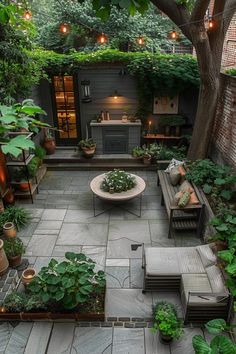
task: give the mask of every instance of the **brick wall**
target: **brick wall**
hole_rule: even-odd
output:
[[[236,77],[232,77],[225,74],[221,74],[221,88],[220,97],[217,109],[212,139],[211,150],[210,154],[213,160],[219,163],[225,163],[230,165],[236,170]]]

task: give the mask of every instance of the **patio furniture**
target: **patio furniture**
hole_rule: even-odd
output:
[[[143,258],[144,278],[143,293],[150,291],[167,291],[174,292],[176,291],[180,293],[183,308],[184,318],[184,322],[204,323],[215,318],[223,318],[229,322],[232,305],[232,298],[230,293],[224,284],[224,279],[220,270],[216,265],[216,257],[212,249],[212,244],[210,245],[203,245],[195,247],[173,247],[169,248],[149,247],[144,247]]]
[[[106,175],[105,173],[95,177],[90,184],[90,188],[93,193],[93,204],[94,216],[100,215],[108,210],[100,212],[96,214],[96,199],[98,198],[103,200],[112,204],[111,210],[114,206],[118,206],[132,214],[136,216],[141,217],[142,198],[142,194],[146,187],[145,181],[140,177],[133,174],[129,174],[134,177],[135,177],[136,183],[135,187],[129,190],[119,193],[112,193],[106,192],[101,189],[101,184]],[[139,199],[139,214],[137,214],[132,211],[122,207],[120,203],[126,202],[138,197]]]
[[[177,192],[179,187],[171,185],[169,174],[162,170],[159,170],[157,184],[161,186],[162,195],[161,198],[161,205],[165,205],[169,220],[169,225],[168,238],[171,238],[172,230],[196,230],[199,237],[200,237],[203,225],[204,217],[204,201],[197,187],[193,183],[192,186],[200,203],[196,205],[188,205],[183,208],[178,207],[174,202],[174,198]]]

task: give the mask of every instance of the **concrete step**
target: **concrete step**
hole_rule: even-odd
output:
[[[117,163],[119,162],[112,162],[90,163],[65,163],[59,162],[61,163],[54,163],[46,164],[47,168],[47,170],[69,170],[73,171],[92,170],[111,170],[115,168],[127,170],[145,170],[156,171],[157,167],[156,165],[149,165],[149,166],[142,164],[133,163],[127,162],[128,163],[123,162]]]

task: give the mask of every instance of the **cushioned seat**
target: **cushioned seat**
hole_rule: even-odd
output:
[[[210,283],[206,274],[182,274],[181,283],[181,294],[182,300],[184,305],[186,305],[189,298],[190,303],[194,302],[198,302],[197,303],[201,302],[210,301],[210,297],[200,295],[202,293],[209,293],[209,296],[212,292],[212,291]],[[200,296],[196,295],[189,297],[189,292],[199,293],[199,295]],[[212,297],[211,300],[212,302]]]
[[[177,247],[179,248],[175,248],[178,259],[179,265],[180,270],[181,274],[190,273],[205,273],[205,270],[202,263],[201,258],[200,258],[198,253],[194,247]]]
[[[181,273],[179,265],[179,261],[177,255],[176,248],[172,247],[173,248],[166,248],[147,247],[145,250],[146,272],[147,276],[159,276],[166,275],[170,276],[175,275],[181,276]]]

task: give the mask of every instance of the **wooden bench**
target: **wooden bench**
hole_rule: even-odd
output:
[[[199,237],[200,237],[203,228],[204,218],[204,208],[205,206],[204,201],[196,185],[192,184],[194,190],[199,201],[199,204],[195,205],[188,205],[183,208],[178,207],[174,202],[174,198],[175,194],[179,191],[179,185],[173,186],[170,181],[169,173],[164,172],[162,169],[158,171],[157,185],[161,187],[162,194],[161,197],[161,205],[165,205],[169,220],[169,225],[168,238],[171,238],[172,230],[196,230]]]

